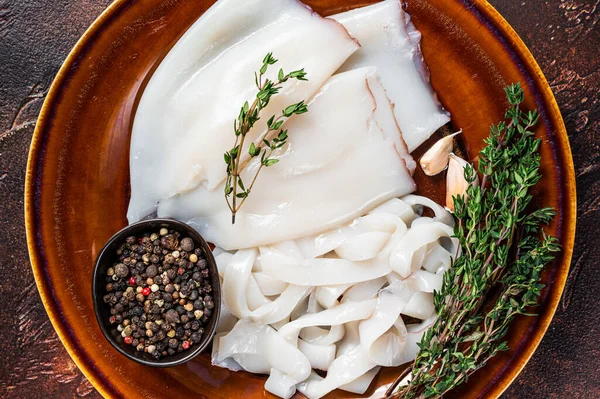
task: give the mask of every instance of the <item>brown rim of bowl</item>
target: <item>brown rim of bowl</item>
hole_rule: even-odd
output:
[[[560,301],[570,267],[574,243],[576,219],[576,199],[575,176],[572,155],[567,133],[558,105],[543,73],[528,48],[510,25],[493,6],[485,0],[455,0],[469,9],[474,9],[479,15],[478,19],[498,36],[520,64],[535,79],[529,83],[537,89],[545,106],[550,111],[549,116],[556,131],[556,139],[559,144],[558,153],[564,164],[565,180],[573,183],[566,194],[571,200],[564,206],[567,212],[564,238],[563,257],[563,268],[552,284],[560,288],[551,292],[547,305],[548,312],[539,317],[539,328],[529,341],[525,343],[514,364],[501,381],[493,386],[487,393],[491,398],[498,398],[519,374],[533,354],[546,332]],[[44,254],[37,245],[38,241],[35,213],[35,195],[34,184],[43,143],[43,132],[47,123],[47,118],[63,83],[68,79],[69,71],[74,68],[79,55],[113,15],[132,0],[115,0],[92,24],[81,37],[67,57],[55,78],[51,86],[39,116],[33,136],[28,159],[25,188],[25,215],[28,249],[35,279],[42,300],[52,324],[68,353],[96,389],[105,397],[116,397],[114,389],[103,378],[97,378],[94,369],[70,342],[68,328],[65,326],[55,303],[51,301],[51,289],[48,285],[50,277],[46,272]]]

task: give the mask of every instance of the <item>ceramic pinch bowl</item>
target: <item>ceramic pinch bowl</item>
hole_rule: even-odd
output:
[[[125,227],[112,236],[101,250],[95,263],[92,285],[92,298],[97,321],[104,336],[113,347],[127,358],[143,365],[155,367],[170,367],[182,364],[192,359],[206,349],[210,344],[215,334],[220,311],[221,294],[219,276],[214,257],[210,248],[202,236],[191,227],[184,223],[170,219],[151,219],[138,222]],[[210,276],[214,306],[210,320],[206,326],[201,342],[194,345],[188,350],[169,356],[165,356],[157,360],[149,353],[138,351],[134,346],[125,344],[121,333],[117,330],[116,325],[109,322],[110,315],[110,308],[108,304],[104,303],[103,298],[106,293],[105,285],[108,269],[118,262],[117,250],[128,236],[136,236],[148,232],[158,231],[163,227],[180,233],[182,237],[190,237],[194,242],[196,248],[201,248],[207,261]]]

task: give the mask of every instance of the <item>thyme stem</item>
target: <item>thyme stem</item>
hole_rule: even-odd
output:
[[[272,157],[274,150],[281,148],[287,141],[287,130],[280,129],[282,125],[289,117],[307,112],[307,108],[303,101],[286,107],[276,119],[274,114],[267,122],[267,131],[263,139],[257,143],[252,142],[247,150],[250,158],[242,164],[242,152],[246,150],[244,147],[246,136],[260,117],[260,113],[269,103],[272,96],[278,94],[284,83],[291,79],[295,79],[299,81],[306,81],[306,72],[302,69],[285,74],[282,68],[279,71],[277,80],[263,79],[268,67],[278,62],[270,52],[264,58],[259,72],[255,73],[255,84],[258,90],[255,98],[250,106],[247,102],[242,106],[238,117],[234,122],[234,130],[236,137],[235,143],[231,150],[225,152],[224,159],[226,164],[227,176],[224,191],[225,199],[232,215],[232,225],[236,220],[236,215],[250,193],[262,168],[271,166],[277,163],[279,159]],[[260,156],[260,165],[247,189],[240,174],[243,169],[251,159]],[[280,130],[278,134],[269,140],[269,133]]]

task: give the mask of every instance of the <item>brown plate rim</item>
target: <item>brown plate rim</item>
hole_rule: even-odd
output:
[[[44,134],[61,87],[68,78],[71,71],[77,67],[77,59],[87,46],[93,44],[93,39],[116,12],[127,5],[133,0],[115,0],[92,24],[81,37],[67,57],[51,86],[39,116],[31,143],[26,173],[25,190],[25,214],[26,232],[29,254],[36,283],[43,303],[52,324],[70,356],[96,389],[105,397],[117,397],[122,396],[109,381],[86,357],[84,353],[72,341],[72,332],[61,315],[60,303],[53,297],[53,290],[41,241],[38,214],[40,210],[37,202],[36,181],[40,175],[44,151]],[[467,12],[477,12],[483,19],[482,24],[490,24],[493,32],[518,59],[512,61],[525,67],[530,75],[534,77],[532,84],[541,96],[544,105],[548,110],[550,119],[555,131],[559,154],[568,192],[564,193],[569,199],[565,205],[565,224],[564,228],[562,264],[558,266],[559,271],[553,283],[553,288],[547,301],[547,311],[540,318],[535,332],[520,350],[512,366],[487,394],[491,398],[498,398],[519,374],[533,354],[545,334],[558,306],[568,276],[574,245],[576,218],[576,195],[574,165],[567,133],[558,105],[543,73],[529,50],[515,31],[496,9],[485,0],[455,0],[463,5]]]

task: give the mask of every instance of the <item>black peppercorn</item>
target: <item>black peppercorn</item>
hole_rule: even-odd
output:
[[[160,330],[160,326],[158,324],[151,322],[149,325],[149,329],[153,332],[155,333],[159,331]]]
[[[207,269],[208,265],[207,261],[205,259],[201,259],[197,262],[197,266],[202,270],[203,270]]]
[[[179,314],[176,310],[172,309],[171,309],[166,312],[165,317],[166,321],[173,324],[175,323],[179,323],[180,319],[179,316]]]
[[[157,268],[155,265],[151,265],[146,268],[146,272],[147,276],[152,278],[156,276],[158,272]]]
[[[175,250],[179,244],[179,242],[177,238],[174,234],[168,234],[162,237],[161,236],[160,242],[163,247],[171,250]]]
[[[202,338],[201,334],[197,333],[199,332],[195,332],[191,334],[191,339],[193,343],[197,343],[196,344],[201,342]]]
[[[181,239],[181,246],[182,250],[189,252],[193,250],[194,248],[194,243],[192,239],[188,237]]]
[[[142,262],[137,262],[135,266],[135,271],[136,273],[140,273],[144,272],[145,268],[145,264]]]
[[[171,280],[175,279],[177,276],[177,271],[174,269],[168,269],[167,272],[167,277]]]

